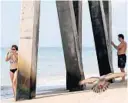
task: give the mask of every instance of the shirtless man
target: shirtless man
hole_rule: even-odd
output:
[[[116,49],[117,49],[118,59],[118,67],[120,68],[121,72],[125,72],[124,67],[125,69],[126,61],[126,56],[127,44],[124,40],[124,38],[123,34],[119,34],[118,37],[119,42],[120,40],[120,44],[117,46],[112,42],[113,47]],[[125,80],[125,77],[123,77],[122,80]]]
[[[17,70],[18,54],[17,50],[18,52],[18,47],[16,45],[12,45],[11,49],[7,54],[5,60],[10,62],[10,76],[12,84],[13,92],[15,97],[16,89],[15,91],[16,87],[16,78],[15,78]]]

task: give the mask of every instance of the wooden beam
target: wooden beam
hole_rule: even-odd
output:
[[[37,63],[38,46],[39,26],[40,8],[40,1],[27,1],[23,0],[22,2],[21,17],[21,23],[20,28],[21,26],[20,33],[19,49],[18,64],[18,69],[17,82],[16,99],[17,100],[26,99],[30,99],[35,97],[36,89],[36,81]]]
[[[100,75],[104,75],[112,72],[113,71],[111,67],[111,63],[109,57],[110,53],[109,52],[108,41],[110,45],[110,42],[107,40],[109,40],[108,35],[108,31],[106,22],[107,22],[105,18],[104,10],[103,6],[102,1],[88,1],[89,5],[90,12],[92,24],[93,32],[95,43],[96,50],[98,62],[99,67],[99,71]]]
[[[73,2],[71,1],[56,1],[58,14],[60,27],[61,34],[63,47],[65,60],[66,66],[66,80],[67,78],[66,85],[68,90],[72,91],[84,89],[79,86],[79,82],[82,78],[83,77],[84,77],[83,67],[82,65],[82,61],[80,56],[81,56],[79,47],[80,45],[78,39],[78,34],[77,30],[75,14],[74,13]]]

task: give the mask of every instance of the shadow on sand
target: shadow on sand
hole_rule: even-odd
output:
[[[85,92],[86,93],[91,91],[91,89],[92,85],[87,85],[87,86],[86,90],[80,91],[70,92],[64,88],[53,89],[49,89],[50,92],[42,93],[40,93],[36,94],[36,98],[33,99],[37,99],[49,97],[63,95],[67,95],[74,94],[82,92],[82,93]],[[122,88],[127,88],[127,80],[123,82],[119,81],[116,80],[114,83],[110,84],[109,88],[107,89],[111,89]],[[42,91],[44,91],[43,89]]]

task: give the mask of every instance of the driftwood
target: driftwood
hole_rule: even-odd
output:
[[[91,77],[84,80],[81,80],[79,83],[79,85],[93,84],[92,90],[97,93],[104,91],[107,89],[110,83],[109,80],[111,80],[117,78],[121,78],[127,75],[125,74],[127,73],[109,73],[109,74],[101,76],[102,77]]]

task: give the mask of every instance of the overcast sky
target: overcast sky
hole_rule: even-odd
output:
[[[41,1],[41,6],[40,25],[40,33],[39,46],[42,47],[61,47],[61,39],[57,13],[55,1]],[[2,17],[1,15],[2,29],[2,47],[8,47],[12,45],[13,44],[18,44],[18,42],[20,34],[20,17],[21,1],[2,1],[1,4],[2,8],[1,9]],[[113,41],[117,43],[118,43],[117,39],[117,35],[122,32],[125,36],[126,38],[126,5],[127,5],[126,1],[118,2],[112,2],[112,29]],[[83,26],[82,30],[83,28],[82,34],[83,32],[83,46],[90,47],[94,47],[94,41],[93,37],[91,24],[89,10],[88,5],[87,1],[83,2]]]

